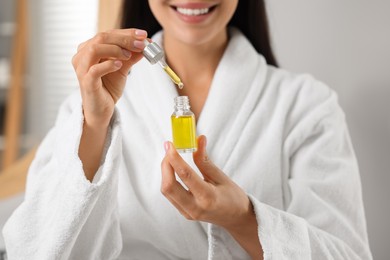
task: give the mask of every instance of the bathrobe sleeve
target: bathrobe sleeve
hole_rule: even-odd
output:
[[[264,250],[264,259],[372,259],[368,244],[360,178],[357,164],[347,128],[344,114],[338,104],[336,95],[332,91],[329,96],[315,107],[308,111],[291,130],[285,141],[284,156],[286,160],[284,164],[290,194],[286,195],[286,212],[270,207],[251,196],[259,225],[259,237]]]
[[[372,259],[368,243],[359,172],[346,124],[344,114],[338,104],[336,94],[329,90],[327,96],[315,101],[316,105],[311,107],[292,108],[290,114],[299,118],[287,132],[283,150],[283,165],[287,189],[284,195],[285,209],[281,210],[268,205],[257,198],[249,194],[258,222],[258,234],[264,253],[264,259],[364,259]],[[243,251],[237,248],[233,250],[234,243],[228,233],[217,226],[211,225],[211,259],[249,259],[243,252],[240,257],[230,258],[231,251]]]
[[[106,142],[104,155],[99,169],[92,183],[86,179],[82,168],[82,164],[78,156],[78,149],[82,132],[83,118],[81,99],[78,94],[73,95],[62,105],[55,126],[48,134],[38,149],[36,156],[29,170],[24,202],[15,210],[3,229],[8,259],[113,259],[119,255],[122,245],[118,214],[117,191],[119,158],[121,153],[121,140],[117,110],[114,114]]]

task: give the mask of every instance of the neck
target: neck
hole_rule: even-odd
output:
[[[206,42],[198,44],[188,44],[166,34],[165,33],[163,41],[167,62],[183,81],[184,85],[193,88],[199,86],[205,87],[205,85],[210,85],[215,72],[220,60],[221,59],[228,42],[228,37],[226,30],[212,39]]]
[[[225,30],[215,37],[207,41],[196,44],[188,44],[165,33],[163,42],[166,55],[167,62],[178,75],[184,84],[184,88],[178,91],[178,95],[183,96],[188,96],[190,100],[192,110],[195,115],[195,118],[198,119],[207,98],[211,83],[220,60],[226,48],[228,41],[227,31]]]

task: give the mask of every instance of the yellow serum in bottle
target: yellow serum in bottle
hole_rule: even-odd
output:
[[[178,152],[185,153],[195,152],[197,150],[196,133],[196,128],[195,117],[192,111],[190,110],[189,99],[187,96],[177,96],[174,101],[175,102],[174,111],[171,117],[172,131],[173,143]]]

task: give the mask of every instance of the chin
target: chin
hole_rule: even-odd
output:
[[[170,32],[169,34],[178,40],[189,45],[194,45],[194,46],[206,44],[207,43],[214,40],[217,36],[218,37],[223,34],[207,29],[190,29],[192,28],[184,29],[182,27],[181,31],[180,29]]]

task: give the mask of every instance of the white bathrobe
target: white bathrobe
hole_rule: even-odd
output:
[[[258,222],[258,234],[266,259],[371,259],[367,236],[359,173],[343,113],[338,104],[336,94],[322,83],[307,75],[297,75],[267,65],[264,58],[256,52],[247,39],[238,30],[232,30],[230,42],[216,71],[207,99],[197,123],[197,135],[207,135],[209,158],[245,191],[253,203]],[[160,164],[164,154],[163,142],[171,139],[170,115],[173,111],[173,100],[177,93],[176,89],[159,65],[152,66],[144,59],[132,69],[123,97],[118,102],[112,121],[101,166],[92,184],[86,180],[78,154],[83,118],[80,95],[76,92],[63,104],[56,123],[41,145],[29,172],[25,200],[8,221],[3,231],[9,259],[248,259],[248,255],[224,229],[215,225],[186,220],[160,192],[161,176]],[[161,33],[154,37],[154,41],[161,42]]]

